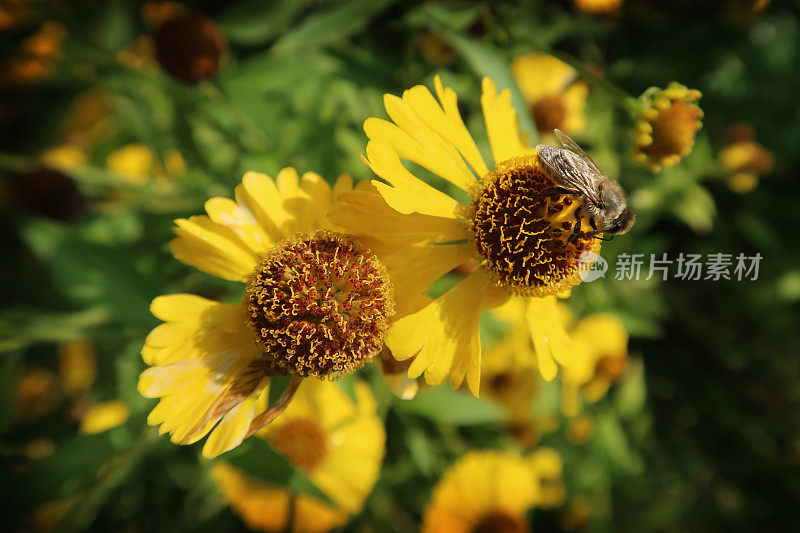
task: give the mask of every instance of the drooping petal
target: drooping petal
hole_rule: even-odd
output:
[[[482,300],[490,282],[485,273],[478,269],[453,288],[418,312],[400,319],[390,329],[386,342],[397,360],[404,360],[416,356],[409,370],[409,377],[413,378],[425,373],[426,382],[436,385],[440,384],[449,377],[453,387],[459,386],[466,375],[470,390],[477,396],[480,377],[480,340],[478,326]]]
[[[567,367],[572,361],[573,355],[571,345],[571,341],[560,319],[560,315],[555,296],[548,296],[541,298],[527,298],[527,320],[537,357],[540,372],[545,380],[550,381],[556,376],[558,369],[556,362]]]
[[[447,195],[420,180],[412,174],[402,165],[400,158],[391,146],[384,141],[376,140],[370,140],[367,146],[367,158],[363,161],[379,176],[389,182],[391,186],[381,182],[374,182],[375,186],[390,206],[401,213],[406,214],[416,212],[440,217],[455,218],[459,206],[458,202]]]
[[[207,273],[232,281],[245,281],[256,264],[257,254],[230,228],[214,222],[206,216],[194,216],[188,219],[178,219],[174,231],[177,236],[170,244],[174,257]]]

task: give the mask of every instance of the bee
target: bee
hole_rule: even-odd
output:
[[[635,216],[627,205],[626,194],[617,181],[603,173],[589,156],[568,136],[556,128],[554,132],[565,148],[549,145],[538,145],[536,148],[539,159],[547,173],[559,186],[543,190],[541,196],[572,195],[578,196],[582,201],[580,208],[575,211],[575,223],[567,243],[571,243],[579,237],[582,217],[586,217],[593,230],[590,235],[594,236],[600,233],[610,234],[609,240],[615,235],[624,234],[631,228],[635,220]]]

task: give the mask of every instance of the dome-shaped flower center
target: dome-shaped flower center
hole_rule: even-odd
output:
[[[567,115],[567,111],[562,95],[548,95],[531,105],[531,114],[538,131],[544,133],[552,133],[554,129],[564,129],[564,123]]]
[[[643,152],[657,159],[686,153],[692,147],[697,132],[701,126],[700,120],[702,113],[696,105],[687,103],[681,100],[673,101],[671,106],[659,112],[657,116],[649,121],[653,129],[652,135],[653,143],[641,149]]]
[[[327,452],[327,434],[317,419],[309,417],[299,417],[290,419],[274,428],[269,434],[269,439],[274,449],[288,458],[290,462],[307,472],[311,471],[324,460]]]
[[[622,378],[627,371],[628,363],[628,359],[626,354],[622,353],[623,354],[603,355],[597,361],[595,367],[595,373],[608,379],[615,382]]]
[[[527,524],[523,521],[522,517],[514,515],[504,510],[494,510],[483,515],[479,521],[472,527],[471,533],[526,533],[528,530]]]
[[[569,195],[550,196],[541,194],[557,185],[542,168],[536,155],[510,159],[499,164],[497,169],[484,177],[479,188],[474,192],[471,207],[470,225],[478,255],[483,259],[482,263],[490,272],[496,284],[523,295],[540,297],[561,292],[580,282],[580,255],[586,251],[599,252],[599,241],[589,233],[588,223],[583,222],[582,231],[570,240],[575,222],[575,210],[580,207],[580,198]]]
[[[280,243],[261,259],[250,279],[247,289],[248,314],[251,326],[266,354],[280,367],[299,376],[335,379],[358,369],[380,352],[394,311],[393,291],[386,270],[377,258],[357,241],[348,236],[322,230],[314,233],[296,236]]]

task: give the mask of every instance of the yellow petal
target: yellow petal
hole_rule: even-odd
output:
[[[562,323],[559,319],[560,315],[557,306],[556,296],[548,296],[543,298],[527,298],[527,320],[531,335],[537,355],[540,372],[545,380],[549,381],[553,379],[557,372],[556,362],[567,366],[572,360],[572,352],[571,343]]]
[[[531,104],[540,100],[546,96],[562,92],[575,77],[576,73],[571,67],[562,61],[548,54],[532,53],[515,58],[511,64],[511,69],[518,87],[526,101]]]
[[[170,243],[173,254],[176,258],[207,273],[232,281],[245,281],[256,264],[257,256],[230,228],[213,222],[206,216],[195,216],[188,219],[178,219],[174,231],[178,237]]]
[[[156,297],[151,303],[150,310],[153,315],[161,320],[166,321],[196,320],[207,310],[219,304],[219,303],[202,297],[191,294],[176,294]]]
[[[400,319],[390,329],[386,342],[397,360],[404,360],[416,355],[409,370],[409,378],[416,378],[424,372],[427,383],[435,385],[441,384],[449,375],[453,387],[459,386],[466,375],[470,389],[477,397],[480,377],[480,341],[478,325],[483,296],[490,283],[485,273],[478,269],[446,293],[418,312]]]
[[[382,260],[388,271],[394,287],[397,312],[397,316],[401,317],[419,309],[420,296],[425,294],[432,283],[454,268],[472,257],[472,249],[469,244],[462,245],[420,245],[404,247],[394,253],[384,256]]]
[[[210,219],[214,222],[228,227],[233,230],[254,253],[261,254],[274,242],[258,222],[253,214],[247,207],[227,198],[212,198],[205,203],[205,209]]]
[[[466,223],[455,219],[414,213],[403,215],[388,205],[372,184],[342,195],[338,199],[329,220],[352,233],[374,236],[385,241],[396,241],[404,243],[447,242],[470,238]]]
[[[498,95],[495,84],[488,78],[483,78],[481,101],[487,132],[495,161],[495,165],[510,158],[526,154],[526,148],[519,136],[518,118],[516,112],[511,104],[511,93],[507,88]]]
[[[267,409],[269,390],[269,379],[265,377],[252,393],[238,405],[225,414],[209,436],[203,448],[202,455],[207,459],[211,459],[238,446],[247,434],[254,417]]]
[[[383,183],[373,182],[380,193],[391,207],[403,214],[407,214],[415,212],[442,217],[455,218],[458,207],[458,202],[412,175],[402,164],[399,157],[390,145],[383,141],[371,140],[367,146],[367,157],[365,161],[376,174],[390,183],[391,187]]]
[[[438,74],[435,78],[435,89],[446,118],[442,123],[438,132],[456,146],[461,154],[471,166],[473,171],[480,177],[488,173],[488,169],[473,139],[463,121],[458,110],[456,93],[450,88],[445,88],[442,84]]]

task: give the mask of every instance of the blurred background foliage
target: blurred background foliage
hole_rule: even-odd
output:
[[[528,408],[541,421],[527,437],[516,435],[498,404],[444,388],[423,391],[410,402],[395,398],[372,369],[361,372],[372,387],[387,429],[386,455],[379,479],[362,512],[348,521],[348,531],[415,531],[435,483],[456,458],[471,449],[524,447],[538,441],[561,452],[567,500],[555,508],[536,510],[532,521],[536,530],[795,530],[800,524],[800,418],[797,404],[800,379],[800,259],[795,231],[800,134],[800,31],[797,2],[627,0],[623,2],[545,1],[240,0],[235,2],[37,1],[14,0],[0,3],[0,86],[3,309],[0,313],[0,447],[8,525],[17,530],[46,528],[56,521],[62,529],[213,530],[245,527],[224,504],[196,447],[175,446],[144,423],[152,403],[136,392],[143,339],[156,322],[147,309],[153,296],[184,291],[230,300],[232,286],[174,261],[167,248],[173,219],[199,213],[209,196],[230,196],[246,170],[274,174],[286,165],[332,178],[346,171],[359,180],[373,177],[360,158],[366,144],[361,124],[370,116],[385,117],[381,96],[422,84],[432,87],[434,74],[456,90],[467,126],[480,132],[480,77],[487,76],[512,92],[522,125],[535,143],[536,127],[510,70],[512,59],[533,52],[560,53],[600,77],[587,94],[584,130],[573,135],[629,192],[639,220],[632,233],[605,245],[603,255],[612,263],[619,254],[739,253],[763,255],[758,281],[606,280],[576,287],[568,303],[575,317],[606,311],[620,318],[631,336],[629,371],[608,394],[575,418],[561,415],[558,384],[541,384]],[[703,125],[690,155],[655,174],[633,159],[634,121],[619,99],[674,80],[702,92]],[[205,14],[220,36],[198,69],[165,73],[156,60],[154,37],[176,9]],[[289,464],[259,474],[302,492],[316,490]],[[487,348],[500,342],[510,326],[489,316],[482,339]],[[103,405],[107,426],[89,427],[86,414]],[[178,49],[192,41],[169,34],[163,42]],[[737,164],[735,145],[758,154]],[[267,449],[264,462],[280,465],[281,457]],[[599,4],[613,4],[607,12],[590,12]],[[238,466],[254,462],[245,449]]]

